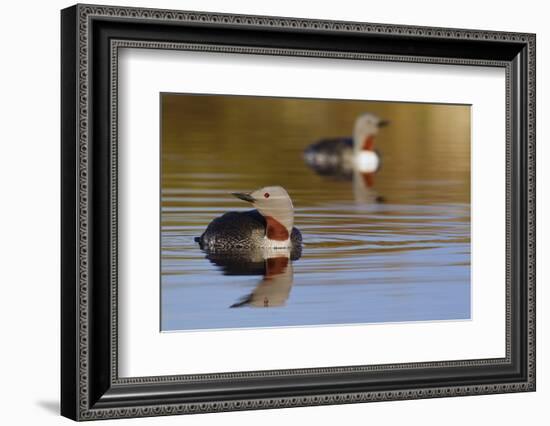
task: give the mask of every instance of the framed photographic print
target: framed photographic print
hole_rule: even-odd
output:
[[[61,412],[73,420],[86,420],[530,391],[535,389],[535,35],[502,32],[84,5],[62,10],[62,343]]]

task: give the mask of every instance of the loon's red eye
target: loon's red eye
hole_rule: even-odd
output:
[[[270,195],[267,191],[265,194],[264,192],[264,197],[267,198],[269,198]]]

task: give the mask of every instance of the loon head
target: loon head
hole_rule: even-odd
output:
[[[380,128],[386,126],[390,122],[381,119],[376,115],[369,113],[365,113],[357,118],[355,123],[353,136],[354,150],[357,152],[364,150],[372,151],[374,148],[374,139]]]
[[[249,202],[263,215],[266,220],[267,225],[266,230],[266,236],[270,239],[278,241],[283,241],[288,240],[292,231],[294,218],[293,205],[290,197],[286,190],[280,186],[267,186],[248,193],[232,193],[235,197]]]

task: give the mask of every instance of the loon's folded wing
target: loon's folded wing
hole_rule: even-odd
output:
[[[309,146],[304,152],[304,159],[306,163],[311,168],[319,175],[330,176],[336,178],[349,180],[351,177],[351,165],[350,160],[353,154],[353,139],[348,137],[324,139]]]
[[[306,161],[308,156],[314,154],[335,155],[339,155],[343,150],[352,149],[353,147],[353,139],[350,137],[338,137],[336,138],[329,138],[320,140],[308,146],[305,151]]]
[[[259,233],[263,235],[266,226],[264,217],[256,210],[241,212],[228,212],[219,217],[215,218],[207,227],[204,233],[199,237],[198,241],[202,248],[215,244],[221,249],[225,246],[235,248],[246,248],[252,236]]]

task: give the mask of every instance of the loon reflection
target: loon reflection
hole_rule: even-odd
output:
[[[292,263],[288,257],[274,257],[265,260],[265,274],[251,293],[229,307],[234,308],[246,306],[257,307],[272,307],[283,306],[286,302],[289,296],[293,282],[293,270]]]
[[[220,269],[224,275],[262,275],[254,290],[249,294],[244,296],[238,301],[229,307],[234,308],[247,306],[254,307],[277,307],[285,304],[289,296],[293,282],[293,270],[292,261],[299,259],[301,255],[301,247],[297,246],[291,250],[269,249],[235,252],[207,252],[206,258]]]
[[[374,187],[374,177],[375,173],[370,173],[368,174],[355,171],[352,176],[353,184],[353,190],[355,202],[361,204],[366,204],[383,203],[387,200],[381,195],[378,192]]]

